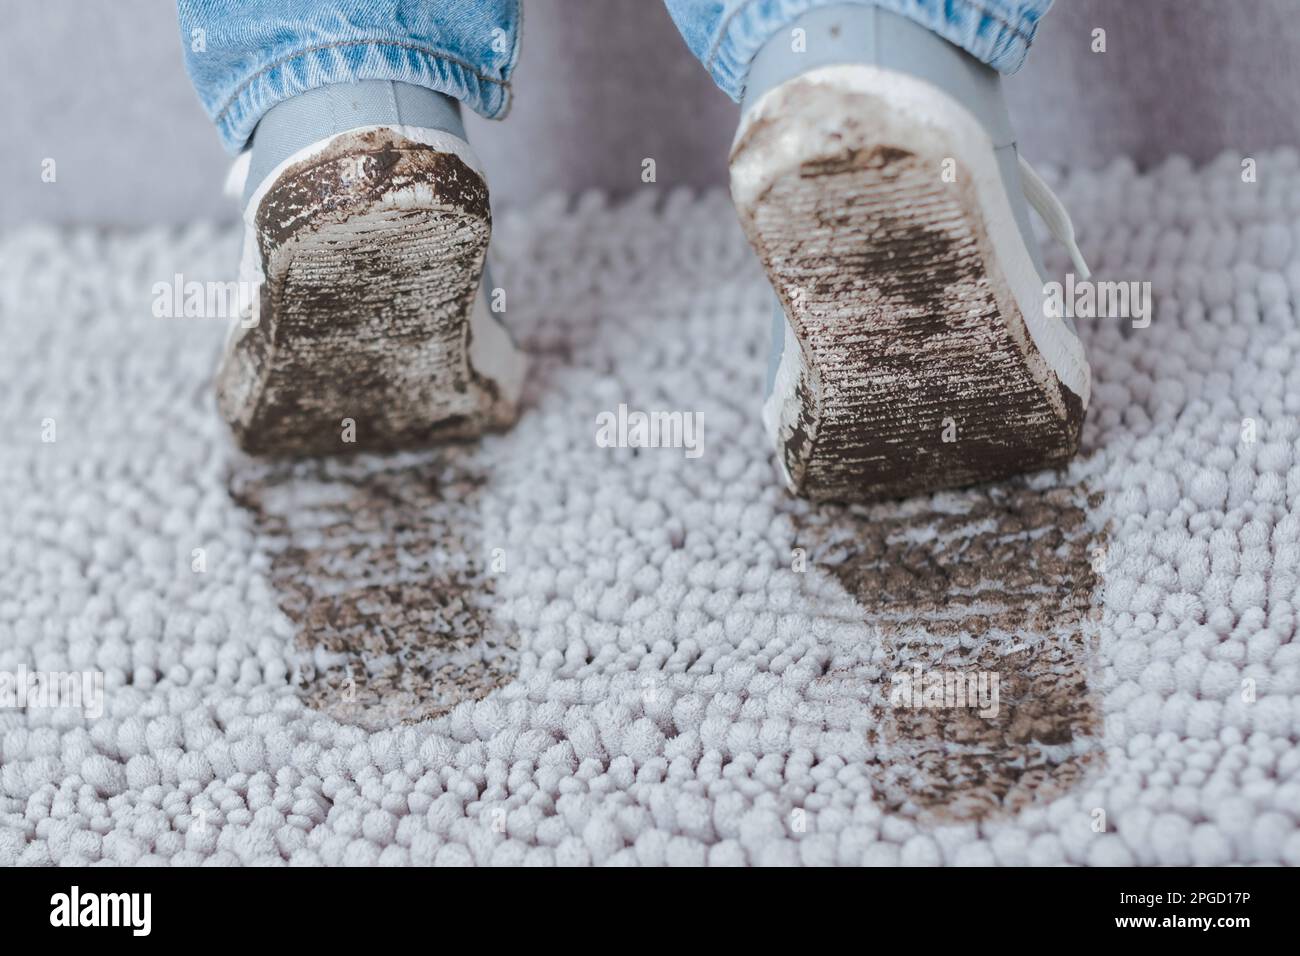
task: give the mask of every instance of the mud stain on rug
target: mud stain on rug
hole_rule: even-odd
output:
[[[892,812],[914,817],[972,820],[1017,810],[1069,790],[1100,755],[1101,714],[1087,677],[1095,639],[1093,600],[1105,537],[1090,524],[1088,511],[1101,502],[1081,485],[1040,490],[1012,482],[935,498],[926,506],[832,507],[808,512],[798,537],[811,565],[832,574],[857,603],[876,637],[872,647],[842,653],[815,685],[814,696],[843,710],[847,702],[859,715],[845,724],[862,728],[868,740],[871,777],[877,798]]]
[[[271,559],[270,575],[282,610],[296,626],[297,689],[309,706],[372,730],[441,715],[463,700],[478,699],[515,676],[513,643],[493,622],[489,604],[493,587],[477,503],[483,479],[465,468],[453,449],[396,459],[362,458],[275,463],[243,462],[233,470],[229,485],[232,498],[251,513]]]

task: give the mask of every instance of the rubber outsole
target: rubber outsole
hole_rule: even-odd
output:
[[[499,381],[476,368],[475,311],[492,224],[484,178],[455,155],[406,140],[392,130],[373,129],[339,135],[322,151],[280,173],[257,207],[255,231],[263,273],[257,323],[232,340],[218,374],[218,405],[243,450],[258,455],[318,455],[417,447],[509,426],[515,416],[519,381]],[[497,325],[493,348],[514,348]]]
[[[733,194],[747,236],[769,275],[788,320],[787,340],[765,416],[787,484],[794,493],[817,500],[868,501],[972,484],[1065,463],[1077,449],[1086,400],[1068,388],[1038,348],[1020,303],[1038,291],[1022,288],[1016,297],[1003,267],[1010,234],[1005,225],[995,237],[986,219],[1000,208],[978,193],[1003,187],[987,170],[993,148],[869,89],[883,71],[860,72],[842,85],[831,67],[818,80],[795,79],[767,94],[771,101],[740,132],[731,159]],[[1059,351],[1058,329],[1035,331]]]

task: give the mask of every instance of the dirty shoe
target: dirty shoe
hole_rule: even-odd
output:
[[[464,135],[456,102],[421,87],[381,80],[322,87],[280,103],[261,118],[251,146],[232,172],[231,187],[242,192],[245,207],[241,321],[233,327],[217,378],[218,405],[241,447],[253,454],[306,455],[394,449],[471,436],[512,422],[523,375],[523,358],[486,303],[483,275],[492,219],[484,174]]]
[[[771,40],[755,59],[731,156],[731,190],[742,224],[777,293],[774,353],[763,417],[790,490],[813,499],[863,501],[960,486],[1063,463],[1075,453],[1089,394],[1089,368],[1072,326],[1044,313],[1042,271],[1027,213],[1026,196],[1072,253],[1080,279],[1087,276],[1067,215],[1044,184],[1019,160],[997,73],[919,25],[871,6],[849,5],[817,9],[796,23],[806,30],[806,52],[794,53],[786,32]]]

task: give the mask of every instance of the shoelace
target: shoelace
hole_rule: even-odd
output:
[[[1087,280],[1091,273],[1076,242],[1073,224],[1067,211],[1059,199],[1024,157],[1020,155],[1019,160],[1024,195],[1054,236],[1066,249],[1072,261],[1078,279]]]

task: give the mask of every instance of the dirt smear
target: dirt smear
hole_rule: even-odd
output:
[[[875,502],[942,488],[958,488],[1066,464],[1078,448],[1084,403],[1064,385],[1037,346],[1000,259],[975,174],[947,152],[951,144],[929,135],[876,96],[811,81],[785,86],[769,112],[746,128],[733,153],[733,176],[742,186],[739,213],[747,235],[774,286],[798,346],[784,355],[776,394],[780,453],[792,487],[800,496],[826,502]],[[956,179],[946,183],[933,170],[955,161]],[[792,143],[798,143],[798,169],[787,166]]]
[[[395,460],[366,458],[239,464],[229,478],[232,498],[251,513],[271,559],[270,578],[278,594],[280,608],[297,627],[295,684],[305,703],[336,718],[374,730],[442,715],[462,701],[480,698],[515,676],[514,646],[492,619],[489,606],[493,585],[477,504],[482,479],[461,466],[453,449]]]
[[[842,651],[812,689],[816,698],[842,714],[844,725],[860,727],[868,739],[870,771],[877,798],[892,812],[912,817],[975,820],[1019,810],[1067,791],[1099,757],[1100,712],[1087,678],[1095,637],[1093,601],[1105,539],[1089,522],[1088,509],[1100,503],[1083,485],[1037,490],[1015,481],[934,499],[929,505],[819,508],[803,520],[798,539],[811,565],[830,572],[853,597],[877,638],[871,646]],[[979,674],[998,687],[997,710],[976,705],[922,706],[922,687],[974,685]]]
[[[474,311],[491,230],[487,188],[482,176],[454,155],[409,140],[393,131],[372,130],[341,135],[321,152],[283,171],[258,205],[255,231],[264,279],[259,288],[257,322],[237,331],[217,375],[218,407],[243,450],[255,455],[315,455],[421,449],[442,441],[471,438],[514,421],[514,400],[474,366]]]

